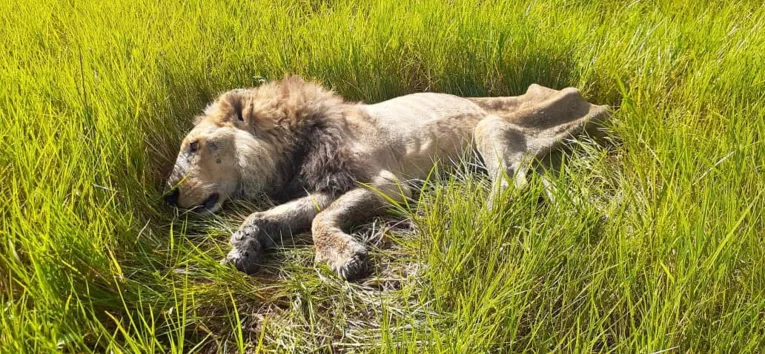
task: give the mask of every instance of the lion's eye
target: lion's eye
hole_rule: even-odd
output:
[[[199,142],[197,141],[193,141],[195,142],[190,143],[189,148],[190,152],[192,152],[192,153],[197,151],[199,147]]]

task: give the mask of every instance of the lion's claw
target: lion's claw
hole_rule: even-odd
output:
[[[356,252],[349,258],[343,262],[332,266],[332,269],[337,273],[339,277],[348,281],[352,281],[360,278],[367,274],[369,270],[369,259],[365,250],[362,252]]]

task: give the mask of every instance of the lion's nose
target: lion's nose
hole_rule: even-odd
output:
[[[180,193],[179,188],[174,188],[171,192],[164,197],[165,202],[169,204],[169,205],[176,206],[178,202],[179,196]]]

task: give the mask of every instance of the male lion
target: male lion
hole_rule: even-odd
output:
[[[266,211],[252,213],[231,237],[232,249],[224,261],[249,274],[256,270],[264,248],[271,247],[284,235],[312,230],[317,260],[327,262],[340,277],[351,280],[364,275],[367,264],[367,249],[342,229],[350,222],[369,217],[384,210],[388,200],[399,201],[411,196],[406,181],[426,178],[436,162],[448,165],[472,149],[480,155],[491,179],[501,188],[506,188],[511,177],[519,187],[523,184],[529,158],[540,157],[548,152],[560,141],[583,129],[586,123],[607,116],[607,108],[586,103],[575,88],[558,91],[533,84],[524,95],[515,97],[465,98],[440,93],[417,93],[374,104],[350,103],[316,83],[306,82],[298,77],[289,77],[279,82],[271,82],[256,88],[234,90],[223,94],[196,118],[194,128],[184,139],[168,184],[173,190],[165,199],[181,208],[217,211],[225,201],[234,198],[255,198],[265,195],[274,200],[290,201]]]

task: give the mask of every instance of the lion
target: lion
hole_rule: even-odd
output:
[[[607,116],[609,108],[587,103],[576,88],[556,90],[532,84],[524,95],[513,97],[462,97],[439,93],[414,93],[374,104],[349,102],[320,84],[293,75],[254,88],[233,90],[222,94],[195,119],[193,128],[184,139],[167,184],[170,190],[165,198],[167,202],[180,208],[209,212],[219,211],[224,202],[238,198],[256,199],[265,197],[284,203],[265,211],[253,212],[230,238],[231,249],[223,261],[248,274],[256,273],[265,249],[273,246],[284,236],[310,231],[314,242],[316,262],[325,262],[342,278],[350,281],[364,276],[369,268],[367,248],[346,231],[347,224],[380,214],[396,203],[412,196],[409,181],[425,179],[435,166],[455,164],[461,157],[475,155],[481,159],[489,178],[496,184],[489,197],[510,186],[523,187],[529,161],[545,156],[562,141]]]

